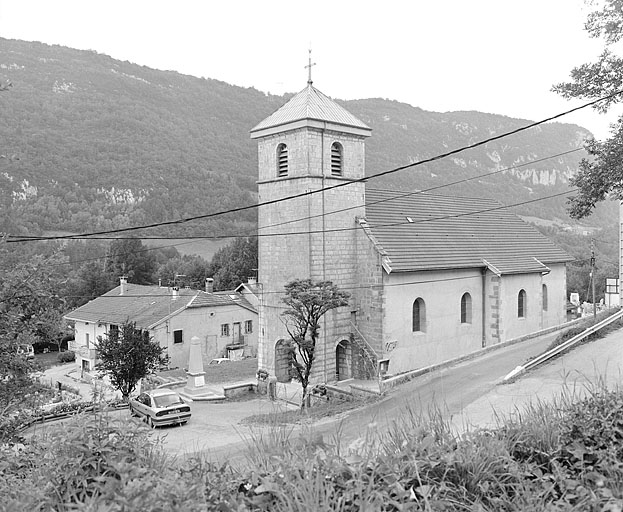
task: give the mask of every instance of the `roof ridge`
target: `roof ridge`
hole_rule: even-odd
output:
[[[304,120],[312,120],[332,123],[361,130],[372,131],[367,125],[344,107],[331,98],[320,91],[311,84],[307,84],[305,88],[296,94],[280,107],[249,131],[252,133]]]

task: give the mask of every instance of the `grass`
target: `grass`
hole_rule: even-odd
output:
[[[227,362],[217,365],[205,365],[204,367],[206,384],[223,384],[246,380],[255,380],[257,369],[257,358],[247,358],[239,361],[233,361]],[[182,369],[176,369],[159,372],[158,376],[178,378],[182,380],[187,377],[186,372]]]
[[[352,400],[344,400],[334,399],[329,401],[321,400],[314,400],[311,408],[305,409],[291,410],[278,413],[261,414],[248,416],[240,423],[259,425],[288,424],[297,424],[304,420],[305,421],[311,420],[316,421],[324,418],[331,417],[377,402],[381,397],[373,397],[364,398],[356,398]]]
[[[170,459],[151,430],[132,422],[112,421],[103,413],[83,414],[46,438],[34,438],[19,451],[0,447],[0,493],[7,510],[139,510],[300,511],[446,511],[453,512],[570,511],[621,512],[623,505],[623,390],[607,388],[600,382],[580,390],[566,390],[552,402],[537,401],[509,419],[500,418],[497,429],[474,429],[457,436],[440,410],[425,411],[407,406],[402,417],[385,428],[370,430],[360,439],[346,441],[338,431],[330,440],[322,437],[311,428],[277,424],[259,430],[248,453],[248,466],[233,469],[228,463],[215,464],[206,456],[193,456],[183,460]]]
[[[55,366],[64,365],[75,364],[75,362],[65,363],[60,362],[58,358],[60,352],[56,351],[51,352],[35,354],[35,358],[34,361],[42,366],[42,370],[45,370]]]
[[[619,311],[618,308],[597,313],[595,321],[592,315],[583,319],[576,325],[568,329],[563,330],[551,343],[547,350],[548,351],[562,344],[568,340],[581,333],[593,325],[602,321],[611,316]],[[619,319],[591,334],[579,343],[584,344],[593,340],[602,338],[608,334],[623,327],[623,319]]]
[[[179,238],[181,239],[175,239],[167,240],[167,246],[171,245],[175,247],[181,255],[199,255],[207,261],[211,260],[217,251],[228,244],[228,240],[202,240]],[[147,239],[143,241],[147,246],[154,247],[163,246],[160,242]]]

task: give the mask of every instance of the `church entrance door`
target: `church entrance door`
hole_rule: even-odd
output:
[[[277,341],[275,348],[275,376],[278,382],[291,382],[290,372],[291,358],[288,347],[283,339]]]
[[[352,368],[351,364],[352,358],[350,343],[346,340],[341,340],[336,347],[336,377],[337,381],[345,380],[352,378]]]

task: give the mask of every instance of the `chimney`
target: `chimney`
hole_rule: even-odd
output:
[[[177,299],[179,295],[179,287],[175,286],[173,286],[172,289],[172,299],[173,301],[177,300]]]
[[[209,277],[205,279],[205,291],[208,293],[213,293],[213,285],[214,279]]]
[[[124,295],[125,291],[125,286],[127,283],[127,277],[123,276],[121,276],[120,279],[120,295]]]
[[[249,277],[247,283],[251,285],[255,285],[257,282],[257,281],[256,277]]]

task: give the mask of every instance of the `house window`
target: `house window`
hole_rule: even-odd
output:
[[[253,331],[253,321],[251,320],[246,320],[244,324],[244,333],[247,334],[252,333]]]
[[[523,289],[519,291],[518,298],[518,318],[525,318],[526,316],[526,293]]]
[[[547,311],[548,309],[548,298],[547,287],[544,283],[542,286],[542,299],[543,311]]]
[[[413,302],[412,313],[412,328],[413,332],[424,332],[425,330],[426,315],[425,312],[425,304],[422,298],[418,298]]]
[[[89,348],[90,338],[89,332],[85,334],[86,343],[86,347]]]
[[[470,293],[464,293],[461,299],[461,324],[472,324],[472,299]]]
[[[173,340],[174,344],[184,343],[183,342],[183,330],[174,330],[173,333]]]
[[[342,176],[343,160],[343,149],[341,144],[337,142],[334,142],[331,147],[331,175],[336,176]]]
[[[109,326],[109,334],[112,333],[118,333],[119,330],[118,325],[113,324]]]
[[[606,280],[606,293],[609,294],[619,294],[619,279],[613,279],[609,278],[607,279]]]
[[[277,173],[278,177],[284,177],[288,175],[288,147],[284,144],[279,144],[277,148]]]
[[[229,324],[222,324],[221,327],[221,336],[229,336],[230,334],[230,328]]]

